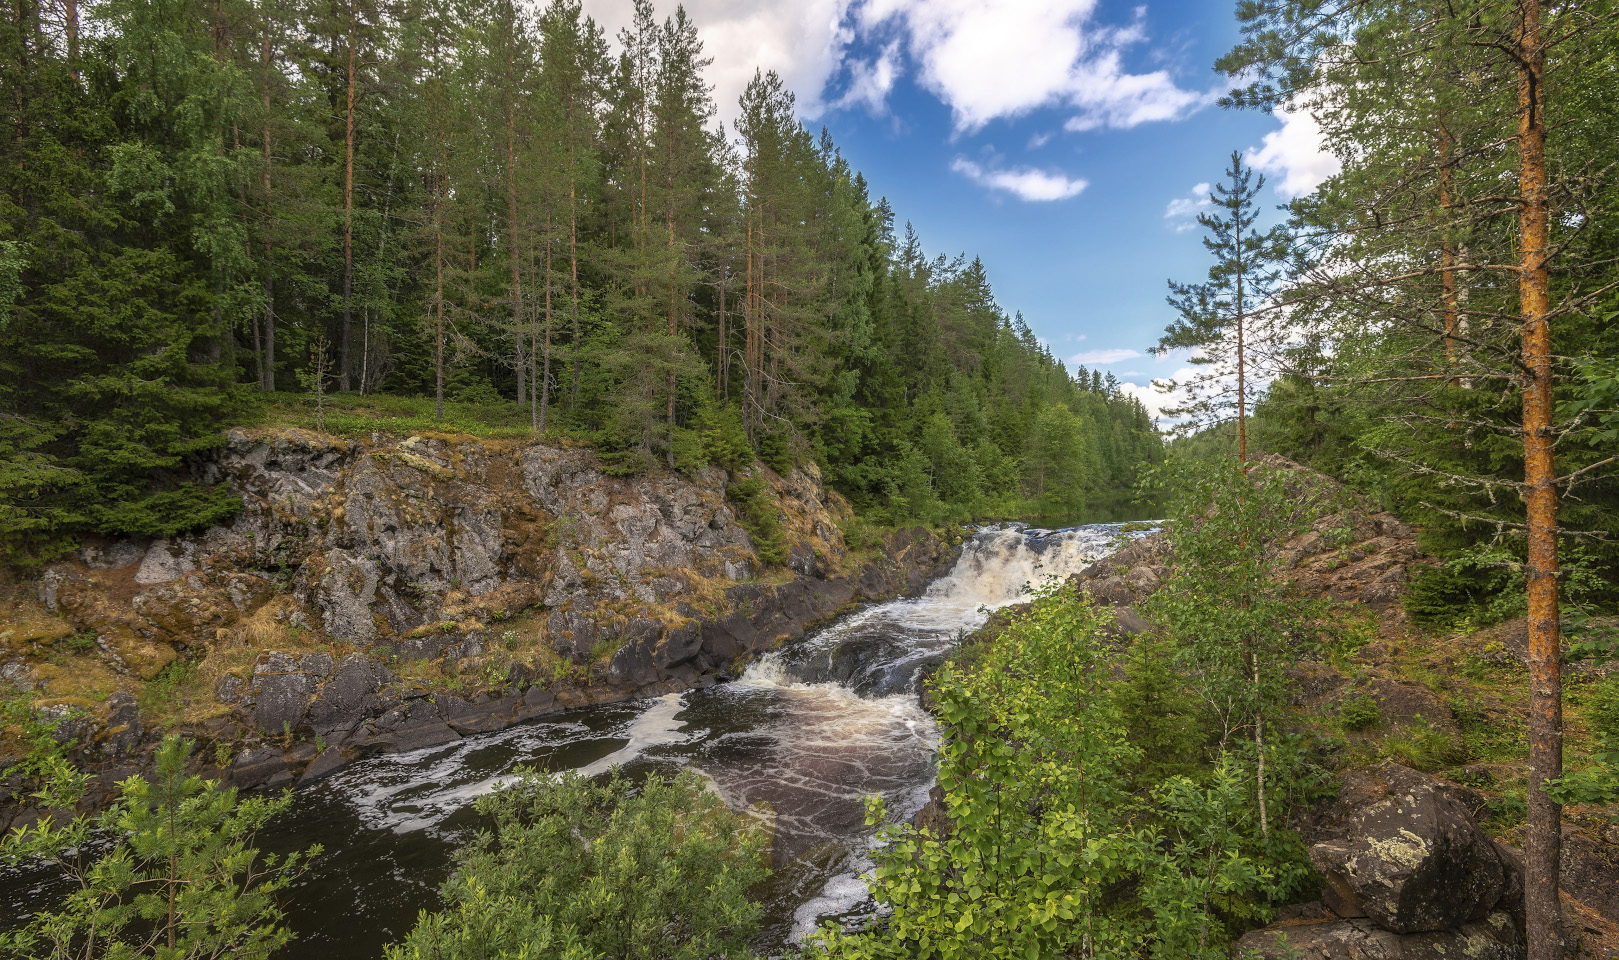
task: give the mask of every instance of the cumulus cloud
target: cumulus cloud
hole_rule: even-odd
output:
[[[1246,150],[1246,159],[1254,167],[1281,180],[1273,183],[1278,194],[1286,200],[1309,194],[1323,182],[1341,170],[1340,160],[1324,149],[1324,140],[1314,116],[1307,111],[1292,112],[1278,108],[1274,114],[1281,122],[1280,129],[1266,134],[1260,147]]]
[[[1200,182],[1192,187],[1188,195],[1172,199],[1167,206],[1163,216],[1173,230],[1178,233],[1190,230],[1197,226],[1196,217],[1212,207],[1211,186],[1209,182]]]
[[[1169,391],[1161,389],[1172,381],[1154,380],[1148,384],[1143,385],[1125,381],[1119,384],[1120,392],[1137,399],[1153,418],[1168,419],[1170,423],[1179,422],[1178,418],[1165,418],[1164,410],[1184,404],[1186,400],[1184,388],[1179,388]],[[1193,372],[1188,369],[1177,373],[1177,380]]]
[[[1007,192],[1025,201],[1046,202],[1067,199],[1077,195],[1089,185],[1086,180],[1068,177],[1060,172],[1046,171],[1028,167],[1005,169],[987,168],[964,157],[957,157],[952,164],[952,170],[989,189]]]
[[[1091,366],[1113,364],[1123,360],[1141,357],[1140,353],[1136,350],[1124,348],[1098,349],[1081,352],[1069,358],[1069,364]]]
[[[738,99],[757,69],[775,70],[798,96],[799,111],[813,118],[826,108],[821,95],[839,70],[852,37],[844,25],[852,0],[796,0],[790,3],[767,0],[681,0],[689,16],[698,27],[706,55],[714,59],[706,74],[713,87],[719,118],[730,126],[738,113]],[[618,31],[629,25],[634,6],[626,0],[583,0],[583,11],[604,28],[615,47]],[[674,13],[675,4],[666,0],[656,7],[659,20]],[[871,80],[879,79],[880,62],[873,62]]]
[[[1098,0],[868,0],[855,10],[854,24],[869,34],[897,24],[907,36],[910,53],[919,66],[921,82],[951,108],[957,130],[973,131],[998,118],[1017,116],[1043,106],[1069,107],[1077,111],[1065,125],[1071,130],[1134,126],[1144,122],[1177,118],[1212,101],[1209,94],[1181,89],[1165,71],[1132,74],[1123,66],[1122,51],[1145,38],[1139,21],[1120,29],[1093,22]]]
[[[1212,102],[1213,93],[1182,89],[1166,70],[1132,74],[1124,64],[1124,51],[1146,40],[1140,18],[1121,27],[1096,22],[1097,0],[682,0],[703,39],[719,118],[731,126],[738,112],[737,101],[756,69],[775,70],[797,95],[800,115],[814,119],[829,109],[858,107],[881,114],[898,78],[910,67],[920,83],[950,107],[958,131],[971,132],[998,118],[1018,116],[1043,106],[1067,110],[1066,129],[1122,128],[1153,121],[1177,119]],[[611,42],[629,22],[634,8],[625,0],[583,0],[584,12],[604,28]],[[660,18],[674,12],[667,0],[657,8]]]

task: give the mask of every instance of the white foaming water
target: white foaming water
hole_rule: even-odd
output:
[[[1128,539],[1116,526],[1092,526],[1060,531],[1001,528],[980,531],[965,544],[954,568],[919,596],[870,606],[751,664],[739,680],[703,691],[583,710],[438,747],[362,761],[315,788],[342,798],[368,828],[400,834],[460,829],[447,821],[471,801],[504,783],[517,763],[596,776],[619,766],[696,767],[735,810],[768,803],[775,825],[777,867],[810,853],[817,864],[797,894],[771,906],[782,938],[800,939],[824,919],[859,910],[868,900],[862,874],[870,869],[871,830],[864,823],[864,797],[883,796],[892,817],[908,818],[923,806],[934,778],[938,728],[915,694],[917,679],[964,634],[982,625],[993,610],[1024,600],[1029,592],[1078,572]]]
[[[1054,532],[1011,528],[984,530],[967,542],[951,573],[931,584],[922,596],[879,604],[856,613],[793,646],[758,659],[727,690],[740,698],[772,694],[779,708],[774,721],[750,735],[764,735],[774,748],[752,758],[735,757],[711,773],[723,795],[735,806],[760,801],[794,806],[785,816],[778,808],[778,843],[785,837],[791,856],[817,843],[835,840],[851,845],[850,854],[814,895],[794,909],[790,939],[801,940],[826,919],[857,910],[870,899],[862,874],[871,868],[869,831],[863,824],[864,797],[882,795],[892,816],[904,820],[921,808],[931,787],[938,729],[913,692],[918,674],[941,657],[959,636],[982,625],[993,612],[1076,573],[1118,547],[1122,534],[1111,525]],[[853,686],[890,691],[884,696],[859,696]]]

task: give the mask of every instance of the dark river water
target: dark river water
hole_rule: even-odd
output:
[[[291,811],[260,838],[262,848],[281,851],[320,842],[325,851],[287,897],[288,918],[299,937],[277,958],[375,958],[409,931],[421,910],[439,906],[438,888],[453,867],[453,852],[480,823],[469,805],[520,765],[606,776],[615,766],[632,779],[689,766],[703,773],[734,810],[765,801],[776,816],[775,876],[764,887],[768,924],[757,946],[777,953],[823,921],[861,914],[869,904],[861,878],[872,833],[864,821],[864,797],[880,793],[898,818],[919,810],[933,781],[938,730],[917,699],[917,677],[995,608],[1019,601],[1028,585],[1072,574],[1112,550],[1121,534],[1110,524],[1055,531],[994,528],[969,539],[954,569],[917,597],[868,606],[753,663],[737,681],[687,693],[571,711],[437,748],[363,760],[297,793]],[[0,878],[0,906],[14,924],[50,896],[51,878],[37,874]]]

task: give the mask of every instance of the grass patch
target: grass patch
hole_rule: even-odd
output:
[[[383,394],[363,396],[355,394],[328,394],[325,401],[324,432],[342,436],[361,436],[376,432],[400,435],[434,432],[463,434],[481,438],[535,438],[528,411],[514,403],[499,401],[468,402],[445,399],[443,419],[436,418],[434,398]],[[316,416],[311,397],[301,393],[277,392],[261,395],[258,421],[264,425],[316,430]]]
[[[193,661],[180,658],[173,661],[141,688],[138,698],[142,712],[151,716],[164,718],[166,725],[173,723],[190,703],[199,696],[207,694],[206,684],[202,682],[202,672]]]
[[[1503,763],[1526,760],[1528,755],[1528,736],[1526,719],[1514,712],[1493,708],[1480,697],[1474,696],[1455,698],[1452,704],[1470,758],[1484,762]]]
[[[1425,723],[1408,725],[1384,738],[1382,754],[1386,757],[1407,766],[1430,773],[1467,762],[1470,758],[1461,737],[1456,734]]]

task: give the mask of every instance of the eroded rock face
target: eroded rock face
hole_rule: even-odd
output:
[[[749,534],[727,501],[724,472],[610,477],[588,450],[442,437],[340,439],[293,430],[238,430],[204,471],[206,482],[229,481],[244,507],[230,524],[163,541],[89,542],[78,558],[49,568],[39,582],[40,598],[74,630],[93,633],[100,656],[123,675],[150,680],[176,659],[204,660],[212,649],[248,648],[257,660],[212,677],[213,697],[231,712],[204,722],[198,739],[226,747],[232,779],[244,786],[279,785],[322,775],[366,752],[410,749],[509,725],[553,709],[692,688],[836,615],[846,604],[920,590],[950,557],[950,548],[922,529],[891,534],[884,556],[853,571],[840,531],[849,509],[811,466],[782,477],[766,472],[796,580],[751,583],[761,567]],[[139,758],[153,737],[130,706],[95,720],[107,729],[105,756]],[[398,679],[385,663],[410,676],[449,678],[462,697],[430,692],[428,683]],[[5,664],[0,681],[16,687],[35,683],[26,665]],[[569,662],[559,671],[552,651]]]
[[[1488,916],[1508,891],[1511,879],[1507,865],[1493,841],[1479,827],[1454,788],[1396,765],[1386,765],[1381,772],[1388,794],[1361,804],[1346,820],[1343,839],[1315,844],[1310,851],[1311,860],[1330,886],[1325,903],[1341,916],[1365,916],[1389,931],[1405,934],[1451,929]]]
[[[242,493],[244,511],[230,524],[198,535],[151,542],[99,542],[86,547],[80,562],[58,565],[45,573],[39,588],[46,605],[96,633],[116,668],[149,679],[175,658],[212,643],[271,599],[290,591],[299,603],[294,625],[316,628],[327,639],[360,646],[415,647],[413,631],[438,622],[479,623],[542,605],[560,616],[559,649],[577,659],[603,639],[625,636],[623,620],[658,619],[639,608],[662,607],[708,581],[728,584],[752,576],[759,566],[750,536],[726,501],[726,475],[713,468],[693,477],[670,473],[627,478],[608,476],[588,450],[438,438],[345,440],[297,431],[235,431],[209,472]],[[812,471],[771,478],[795,567],[804,576],[823,576],[846,552],[836,518],[848,510]]]

